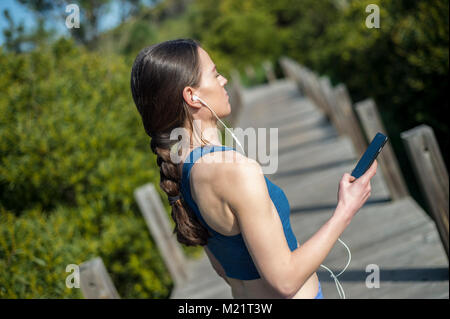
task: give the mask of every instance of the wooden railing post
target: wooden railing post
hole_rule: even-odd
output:
[[[101,258],[97,257],[85,262],[80,265],[80,284],[81,288],[84,298],[89,299],[121,299],[107,271]]]
[[[330,119],[332,123],[336,128],[339,134],[342,135],[348,134],[345,127],[345,123],[342,119],[339,113],[339,108],[337,107],[335,95],[332,86],[331,82],[328,77],[324,76],[319,79],[320,85],[323,93],[328,105],[329,105]]]
[[[294,61],[295,68],[296,70],[295,75],[297,79],[298,85],[303,94],[316,104],[327,116],[330,116],[330,111],[325,97],[321,89],[319,81],[317,76],[314,72],[303,66]]]
[[[153,184],[149,183],[137,188],[134,192],[134,196],[151,234],[154,239],[166,265],[176,285],[179,285],[185,282],[188,278],[188,272],[185,257],[181,247],[171,229],[167,213],[159,196]]]
[[[293,62],[293,66],[295,71],[295,75],[298,85],[301,90],[303,94],[311,99],[312,95],[312,89],[311,84],[309,80],[309,77],[307,69],[295,62]]]
[[[383,173],[384,179],[389,190],[393,200],[399,199],[409,195],[409,192],[405,183],[396,157],[389,141],[384,147],[382,152],[378,155],[378,162]],[[386,130],[382,122],[375,103],[373,99],[366,99],[366,100],[356,103],[355,108],[367,137],[370,138],[375,136],[378,131],[388,136]]]
[[[310,95],[310,85],[307,80],[308,80],[307,69],[302,66],[298,63],[292,60],[291,62],[293,70],[294,70],[294,74],[298,86],[303,95],[307,96]]]
[[[281,58],[280,56],[279,63],[281,68],[283,72],[284,77],[291,80],[296,82],[296,79],[294,73],[294,67],[293,67],[291,59],[287,58],[289,57],[282,56]]]
[[[326,115],[331,119],[332,117],[332,112],[328,103],[327,100],[325,93],[323,92],[318,76],[313,72],[311,71],[307,73],[309,73],[310,80],[311,86],[312,84],[313,99],[317,106],[319,106]]]
[[[339,113],[340,113],[345,124],[344,124],[349,137],[350,137],[357,152],[362,155],[365,151],[368,146],[366,140],[362,131],[358,123],[357,117],[354,113],[351,100],[345,85],[341,83],[335,87],[335,96]]]
[[[262,64],[263,67],[265,71],[266,77],[270,85],[276,81],[276,77],[274,72],[272,63],[269,61],[264,61]]]
[[[400,134],[406,148],[421,189],[427,201],[430,210],[435,222],[448,258],[449,256],[449,180],[447,170],[433,132],[432,128],[423,124]]]

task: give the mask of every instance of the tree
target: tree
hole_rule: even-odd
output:
[[[68,29],[76,41],[86,45],[90,48],[94,48],[99,34],[99,23],[103,15],[107,13],[110,8],[111,0],[80,0],[76,2],[80,8],[80,28],[74,28]],[[45,21],[54,18],[58,20],[65,21],[67,14],[65,10],[66,6],[72,3],[70,0],[57,0],[53,1],[47,0],[19,0],[19,2],[26,6],[34,12],[35,12],[38,21]]]

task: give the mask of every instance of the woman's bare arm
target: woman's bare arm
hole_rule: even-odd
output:
[[[236,163],[232,166],[225,164],[221,170],[222,175],[219,182],[215,187],[220,195],[225,199],[238,220],[241,232],[250,254],[260,274],[282,297],[289,298],[294,295],[317,269],[327,256],[338,239],[350,222],[352,214],[346,211],[348,207],[357,207],[357,205],[338,205],[332,217],[307,241],[301,246],[292,252],[289,248],[279,216],[270,198],[265,180],[260,165],[255,161]],[[352,203],[357,200],[346,196],[343,200]],[[355,198],[359,198],[363,192],[359,190],[354,192]],[[364,199],[356,199],[363,203],[368,197]]]

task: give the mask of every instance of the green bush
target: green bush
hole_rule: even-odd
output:
[[[129,213],[116,214],[107,214],[96,207],[71,208],[59,207],[49,213],[36,209],[24,211],[20,218],[10,212],[2,211],[0,218],[0,298],[83,298],[80,289],[66,288],[66,266],[70,264],[78,264],[97,256],[101,256],[122,298],[165,298],[170,292],[172,284],[167,272],[142,220]]]
[[[69,41],[62,39],[49,48],[40,48],[28,53],[16,54],[0,51],[0,180],[0,297],[23,298],[81,298],[80,289],[68,289],[65,285],[67,264],[78,264],[96,256],[101,256],[122,298],[167,298],[173,284],[133,197],[133,190],[146,183],[154,183],[169,213],[166,195],[159,188],[159,171],[138,113],[132,101],[129,85],[130,66],[119,56],[90,53],[76,47]],[[190,256],[198,253],[197,249],[185,249]]]

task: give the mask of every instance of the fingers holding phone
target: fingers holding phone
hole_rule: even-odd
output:
[[[365,203],[371,195],[371,186],[370,182],[372,177],[375,175],[377,166],[377,164],[375,160],[371,167],[364,175],[357,179],[346,172],[339,183],[338,194],[338,206],[344,209],[340,210],[346,215],[346,219],[351,220],[353,217]]]
[[[351,175],[357,178],[361,178],[372,166],[373,162],[374,162],[378,155],[382,150],[388,139],[384,134],[378,132],[375,136],[358,162],[356,166],[352,172]]]
[[[340,214],[346,214],[345,218],[350,221],[356,213],[364,204],[371,195],[371,186],[370,181],[376,173],[378,164],[376,160],[379,153],[380,153],[388,138],[383,133],[377,133],[365,152],[360,159],[351,174],[345,173],[339,184],[338,193],[338,206],[344,209],[339,210]]]

